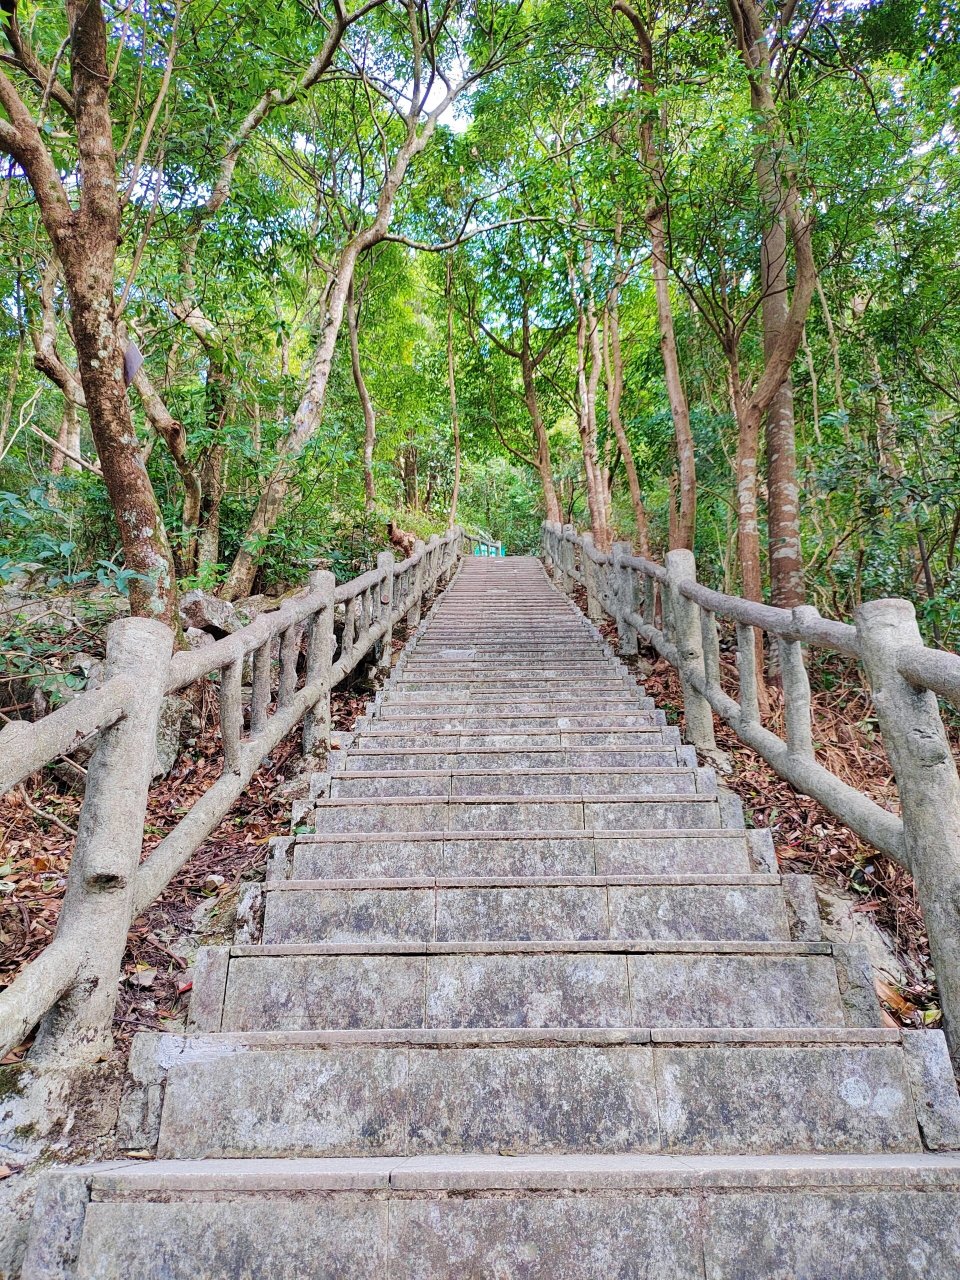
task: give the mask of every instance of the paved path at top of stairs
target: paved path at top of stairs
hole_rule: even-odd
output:
[[[957,1276],[960,1246],[960,1107],[941,1036],[885,1028],[862,963],[823,942],[810,881],[778,874],[769,833],[745,831],[739,804],[696,759],[589,623],[551,585],[536,559],[469,560],[402,656],[380,698],[316,783],[298,837],[277,843],[266,883],[233,946],[206,950],[196,967],[190,1033],[137,1038],[124,1121],[131,1146],[156,1146],[157,1162],[86,1172],[84,1182],[52,1183],[37,1221],[61,1223],[70,1186],[75,1199],[70,1266],[25,1274],[96,1277],[492,1276],[884,1278]],[[49,1246],[50,1226],[35,1229],[34,1256]]]

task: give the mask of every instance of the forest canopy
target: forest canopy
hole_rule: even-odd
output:
[[[537,552],[543,518],[588,527],[601,548],[623,539],[656,559],[672,546],[693,548],[703,582],[789,608],[806,601],[843,618],[864,598],[897,594],[915,601],[927,639],[955,647],[960,636],[960,207],[958,13],[954,0],[732,0],[723,5],[581,0],[274,0],[3,0],[0,16],[0,579],[8,590],[121,593],[134,611],[176,623],[178,595],[197,587],[230,600],[296,586],[320,562],[347,576],[370,564],[390,526],[422,537],[458,522],[519,552]]]

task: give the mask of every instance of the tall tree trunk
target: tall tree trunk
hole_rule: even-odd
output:
[[[787,155],[788,143],[773,91],[769,40],[763,26],[763,16],[755,0],[728,0],[737,44],[750,83],[751,103],[762,132],[757,149],[757,181],[768,218],[761,249],[762,326],[765,361],[768,369],[787,338],[790,321],[787,227],[789,223],[797,256],[797,287],[812,293],[816,278],[808,229],[799,218],[797,177]],[[789,609],[802,603],[805,596],[799,517],[799,489],[797,481],[794,400],[790,359],[770,397],[766,412],[768,499],[768,533],[772,603]],[[811,298],[803,308],[799,340]],[[803,252],[810,256],[809,268],[800,260]],[[802,251],[796,242],[805,235],[806,243]],[[808,282],[801,277],[805,269],[813,278]]]
[[[451,530],[456,524],[461,475],[461,441],[456,386],[454,335],[452,256],[448,253],[446,263],[446,278],[447,322],[446,329],[448,380],[454,453],[454,474],[448,524]]]
[[[109,99],[110,71],[107,56],[106,30],[101,0],[67,0],[73,105],[78,153],[80,204],[72,207],[39,127],[7,75],[0,70],[0,100],[7,116],[0,143],[21,165],[36,196],[44,226],[63,266],[80,378],[94,441],[114,513],[126,565],[135,575],[130,584],[130,602],[133,615],[153,617],[176,626],[176,589],[173,559],[156,498],[143,461],[127,397],[115,294],[115,262],[120,226],[120,206]]]
[[[738,426],[738,438],[736,460],[736,487],[738,522],[738,551],[742,595],[749,600],[762,601],[762,573],[758,502],[758,458],[760,441],[761,413],[751,408],[749,401],[743,393],[736,339],[730,337],[727,350],[729,390],[732,409]]]
[[[536,384],[536,363],[531,351],[531,328],[528,299],[524,294],[522,306],[522,338],[520,358],[525,403],[532,423],[537,449],[536,461],[544,497],[546,520],[561,523],[561,513],[552,470],[552,460],[549,438],[539,405]]]
[[[588,371],[588,319],[585,311],[580,305],[578,319],[577,342],[578,429],[581,441],[587,499],[593,538],[597,547],[602,548],[605,541],[605,514],[599,466],[595,428],[595,419],[591,413],[591,375]]]
[[[82,469],[76,460],[80,455],[80,425],[76,404],[69,398],[65,398],[64,409],[58,437],[58,447],[51,456],[50,469],[52,475],[58,475],[65,471],[78,472]]]
[[[651,553],[648,522],[633,451],[623,425],[621,409],[624,382],[623,361],[620,339],[618,305],[619,287],[615,286],[610,295],[607,308],[607,322],[604,333],[604,359],[606,378],[608,416],[624,463],[637,531],[637,538],[640,551],[645,558],[650,558]]]
[[[659,153],[653,114],[647,111],[640,127],[642,161],[654,187],[647,206],[646,219],[651,246],[651,267],[654,281],[661,351],[666,385],[676,439],[680,497],[678,517],[671,538],[671,547],[693,549],[695,540],[697,487],[695,446],[690,423],[689,408],[679,364],[669,283],[669,266],[662,200],[664,169]],[[640,87],[652,100],[656,92],[652,39],[641,16],[626,0],[615,0],[613,10],[622,14],[630,21],[638,38],[640,61]]]
[[[788,372],[772,401],[766,415],[766,441],[768,496],[768,546],[772,604],[784,608],[792,608],[803,603],[805,597],[799,514],[799,495],[797,479],[794,392],[792,375]],[[761,250],[762,321],[764,356],[769,359],[781,341],[789,310],[789,299],[787,235],[782,193],[775,157],[765,148],[758,163],[759,181],[769,220],[763,235]]]
[[[727,341],[728,383],[731,405],[738,428],[738,442],[736,459],[737,539],[741,594],[748,600],[762,601],[762,564],[758,506],[758,455],[760,442],[762,413],[744,394],[740,374],[737,338],[731,335]],[[769,714],[770,704],[764,673],[764,647],[762,630],[754,630],[755,672],[759,708],[762,715]]]
[[[374,510],[376,503],[376,494],[373,470],[373,458],[376,439],[376,413],[364,378],[360,357],[358,323],[358,308],[354,287],[351,283],[347,301],[347,316],[353,377],[364,419],[363,471],[365,498],[365,509],[368,514]]]

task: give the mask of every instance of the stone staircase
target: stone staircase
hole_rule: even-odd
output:
[[[769,833],[745,831],[739,804],[694,757],[591,626],[550,584],[536,559],[469,560],[407,648],[381,697],[315,784],[296,836],[275,843],[266,885],[249,900],[236,944],[200,954],[187,1035],[140,1035],[133,1049],[123,1122],[127,1147],[155,1150],[156,1160],[101,1165],[49,1177],[37,1207],[24,1277],[136,1277],[610,1277],[816,1280],[957,1277],[960,1257],[960,1106],[942,1035],[884,1028],[864,966],[822,941],[810,882],[778,874]]]

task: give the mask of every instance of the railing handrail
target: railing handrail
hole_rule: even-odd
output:
[[[616,623],[622,653],[636,653],[640,637],[678,670],[682,684],[686,740],[708,755],[717,755],[712,716],[719,716],[784,779],[801,792],[811,796],[864,839],[912,873],[916,881],[941,994],[945,1026],[954,1056],[960,1062],[960,779],[936,701],[938,695],[960,706],[960,656],[923,645],[912,604],[904,600],[878,600],[861,605],[852,624],[825,618],[808,605],[787,610],[715,591],[697,582],[694,555],[686,550],[669,551],[664,566],[635,555],[629,544],[616,543],[610,553],[597,550],[589,533],[579,534],[571,525],[543,522],[544,556],[563,588],[578,584],[586,590],[588,615],[596,621],[606,612]],[[802,648],[804,644],[842,653],[859,661],[875,707],[881,737],[898,786],[901,816],[891,813],[817,761],[813,737],[811,695]],[[785,739],[760,723],[757,632],[776,638],[783,692]],[[718,618],[736,624],[739,699],[722,689]]]
[[[397,564],[391,552],[380,553],[376,567],[337,588],[331,572],[312,573],[307,589],[227,637],[196,650],[173,653],[172,629],[148,619],[122,619],[107,628],[106,680],[37,722],[13,722],[0,731],[0,794],[40,768],[95,737],[78,831],[55,937],[0,995],[0,1057],[18,1044],[43,1019],[31,1058],[61,1062],[94,1060],[107,1048],[126,936],[132,920],[157,897],[229,811],[264,758],[302,721],[305,754],[329,744],[331,690],[380,643],[379,666],[389,669],[393,628],[404,617],[410,627],[419,624],[424,597],[451,575],[462,553],[464,534],[458,528],[416,544],[412,556]],[[218,672],[224,764],[222,773],[145,859],[140,862],[148,791],[153,774],[157,722],[162,699]],[[242,695],[244,664],[251,662],[249,728],[245,727]],[[335,615],[342,615],[336,656]]]

